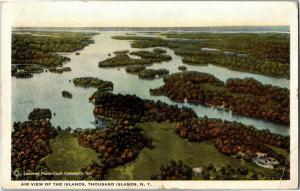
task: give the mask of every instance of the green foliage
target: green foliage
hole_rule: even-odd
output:
[[[88,148],[83,147],[78,144],[77,138],[72,136],[70,133],[62,131],[55,139],[50,140],[50,144],[52,153],[46,156],[44,160],[47,166],[53,172],[81,172],[81,169],[90,164],[94,162],[100,164],[98,157],[96,152]],[[63,180],[75,179],[79,179],[79,176],[55,176],[52,178]]]
[[[36,65],[41,66],[46,68],[51,67],[62,66],[63,63],[70,61],[70,59],[66,57],[60,55],[56,52],[73,52],[79,50],[83,48],[87,45],[94,42],[93,41],[90,36],[95,34],[92,33],[66,32],[32,32],[28,34],[24,34],[12,33],[12,64],[18,64],[18,68],[22,69],[22,65],[35,65],[35,66],[27,66],[25,70],[32,72],[36,71]]]
[[[109,170],[109,179],[116,180],[126,180],[130,179],[139,180],[149,180],[151,175],[160,173],[160,167],[168,163],[171,159],[180,160],[185,164],[193,168],[201,167],[211,163],[217,166],[226,165],[230,165],[237,168],[241,166],[246,166],[248,169],[267,176],[273,174],[272,170],[263,168],[251,163],[246,163],[241,160],[219,153],[212,143],[209,142],[193,143],[181,138],[174,133],[174,124],[168,123],[156,123],[144,123],[139,126],[144,130],[145,135],[151,137],[155,146],[153,150],[147,149],[143,149],[135,161],[116,168]],[[201,176],[195,176],[194,179],[202,179]]]
[[[164,34],[170,39],[164,39],[156,37],[126,36],[115,36],[114,39],[125,40],[133,40],[131,46],[135,48],[166,47],[173,49],[176,54],[183,57],[183,62],[187,64],[197,64],[195,65],[211,64],[220,66],[235,70],[261,74],[278,77],[289,77],[290,70],[289,47],[289,43],[290,39],[288,34],[258,33],[237,33],[233,34],[227,33],[171,33],[169,34]],[[219,51],[210,51],[203,49],[205,47],[219,49]]]
[[[145,66],[141,65],[130,65],[125,68],[126,72],[131,73],[137,73],[145,69]]]
[[[203,46],[216,48],[225,51],[230,51],[248,54],[258,59],[261,59],[269,61],[278,62],[284,64],[289,64],[289,34],[273,33],[170,33],[165,35],[169,38],[197,39],[205,39],[203,42]]]
[[[126,54],[130,52],[127,50],[124,50],[120,51],[116,51],[113,53],[117,55],[115,56],[99,62],[98,66],[101,67],[114,67],[121,66],[140,65],[147,65],[159,62],[171,60],[170,56],[165,54],[165,52],[159,51],[154,52],[145,50],[131,52],[130,55],[133,55],[141,57],[141,59],[137,59],[131,58]]]
[[[191,103],[217,107],[222,108],[225,110],[230,110],[235,114],[252,117],[264,119],[284,124],[289,124],[289,90],[286,88],[282,88],[270,85],[264,85],[252,78],[238,79],[228,79],[225,85],[222,81],[209,74],[192,71],[181,73],[174,73],[164,79],[164,86],[150,90],[151,95],[164,95],[175,101],[183,102],[186,100]]]
[[[77,86],[86,88],[91,87],[97,88],[99,91],[104,90],[112,90],[113,88],[113,83],[110,81],[105,81],[97,78],[91,77],[81,77],[79,78],[74,78],[73,81],[74,85]]]
[[[149,79],[153,79],[157,76],[161,76],[166,75],[170,72],[166,69],[145,69],[141,71],[138,74],[138,75],[140,78]]]
[[[131,52],[130,55],[134,55],[139,56],[142,58],[147,59],[153,62],[158,62],[167,61],[172,59],[171,56],[167,55],[163,53],[160,52],[162,51],[157,51],[157,50],[154,52],[149,51],[145,50],[143,50],[139,51]]]
[[[99,62],[98,66],[101,67],[115,67],[120,66],[137,65],[144,65],[151,64],[151,62],[150,60],[142,59],[135,59],[131,58],[126,54],[117,54],[117,55],[111,58],[109,58],[105,60]]]

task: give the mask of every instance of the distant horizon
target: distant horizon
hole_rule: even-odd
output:
[[[278,25],[276,26],[212,26],[190,27],[12,27],[13,32],[14,31],[42,31],[47,30],[51,31],[51,30],[55,31],[55,30],[59,31],[76,30],[83,31],[87,30],[94,31],[98,30],[99,31],[154,31],[174,31],[197,32],[248,32],[250,33],[255,32],[268,32],[289,33],[290,31],[290,26],[286,25]]]
[[[288,27],[291,25],[222,25],[218,26],[172,26],[174,27],[162,26],[77,26],[66,26],[68,27],[62,26],[14,26],[11,28],[213,28],[236,27]]]

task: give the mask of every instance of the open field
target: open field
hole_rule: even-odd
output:
[[[154,122],[152,123],[146,123],[139,125],[144,131],[146,135],[152,138],[155,146],[156,147],[152,150],[146,148],[142,150],[136,160],[127,164],[118,167],[109,171],[109,178],[116,180],[136,179],[139,180],[149,180],[150,176],[159,173],[160,166],[168,163],[171,159],[182,160],[184,164],[186,164],[193,168],[204,166],[210,163],[214,164],[215,166],[230,165],[234,167],[246,166],[250,170],[252,170],[260,174],[268,175],[272,174],[272,170],[260,167],[252,163],[248,163],[242,160],[224,155],[218,152],[214,145],[210,142],[194,143],[189,142],[186,140],[179,137],[174,131],[174,124],[166,123],[167,122],[159,123]],[[194,177],[194,179],[198,179],[202,177]]]
[[[50,141],[50,145],[53,152],[44,158],[46,164],[50,169],[51,171],[56,172],[80,172],[82,168],[92,163],[93,162],[100,163],[97,153],[90,149],[80,146],[76,137],[72,136],[69,132],[61,132],[58,136]],[[69,179],[78,179],[78,176],[55,176],[55,178],[62,180]]]

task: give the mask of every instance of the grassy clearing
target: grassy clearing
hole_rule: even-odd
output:
[[[127,180],[131,179],[138,180],[149,180],[151,175],[159,173],[159,169],[162,164],[167,164],[171,159],[180,160],[193,168],[203,166],[211,163],[217,166],[225,165],[229,164],[234,167],[245,166],[249,169],[255,171],[260,174],[267,174],[272,173],[272,170],[259,167],[254,164],[246,162],[242,160],[224,155],[218,152],[212,142],[191,143],[175,134],[174,129],[174,124],[166,123],[158,123],[145,123],[140,125],[146,135],[152,137],[155,145],[154,150],[147,149],[143,149],[135,161],[113,169],[109,171],[109,178],[116,180]],[[199,177],[195,177],[196,180]]]
[[[51,171],[56,172],[80,172],[83,167],[90,164],[94,161],[97,163],[100,163],[96,152],[88,148],[83,147],[78,144],[77,138],[72,136],[69,132],[62,132],[54,139],[50,140],[50,145],[53,152],[49,155],[44,158],[46,164],[50,169]],[[79,176],[55,176],[54,179],[62,179],[66,180],[73,179],[79,179]]]

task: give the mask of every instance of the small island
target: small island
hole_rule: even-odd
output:
[[[62,90],[62,95],[63,97],[71,99],[73,96],[71,93],[65,90],[63,92]]]
[[[88,88],[91,87],[96,88],[100,91],[112,91],[113,89],[113,83],[109,81],[105,81],[97,78],[91,77],[82,77],[78,78],[74,78],[73,81],[74,85],[80,87]]]
[[[138,73],[146,68],[145,66],[141,65],[129,65],[131,66],[126,66],[126,68],[125,69],[127,73],[131,73],[135,74]]]
[[[164,61],[168,61],[172,59],[168,54],[167,56],[163,50],[154,52],[154,51],[143,50],[130,52],[130,54],[128,50],[122,50],[120,51],[116,51],[114,52],[115,56],[104,60],[99,62],[98,65],[100,67],[116,67],[134,65],[150,65],[154,63],[159,63]],[[131,55],[142,57],[140,59],[132,58],[128,55],[128,53]]]
[[[62,67],[60,68],[49,68],[49,72],[53,73],[57,73],[70,72],[71,70],[71,68],[69,67]]]
[[[24,71],[13,71],[14,73],[12,75],[17,78],[29,78],[33,77],[32,73]]]
[[[187,67],[185,66],[178,66],[178,69],[182,71],[186,71],[187,69]]]
[[[48,119],[51,119],[52,115],[52,114],[50,110],[51,109],[36,108],[31,112],[29,113],[28,118],[30,120]]]
[[[141,70],[138,74],[139,78],[144,79],[155,79],[157,75],[158,76],[163,76],[169,74],[169,71],[166,69],[143,69],[145,70]]]

